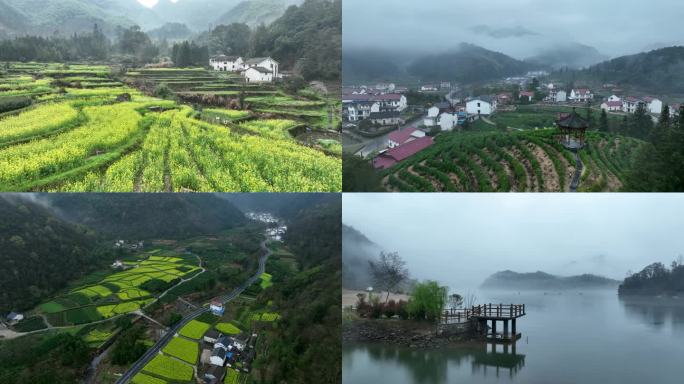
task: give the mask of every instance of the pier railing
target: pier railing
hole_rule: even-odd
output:
[[[442,318],[442,323],[448,324],[461,323],[466,322],[473,317],[478,318],[491,319],[496,318],[503,319],[507,318],[514,319],[525,315],[525,304],[493,304],[489,303],[470,307],[471,308],[451,308],[444,311]]]

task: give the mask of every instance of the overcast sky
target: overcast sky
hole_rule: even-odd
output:
[[[669,264],[684,252],[684,195],[627,194],[403,194],[343,194],[343,222],[356,228],[387,251],[398,251],[405,260],[414,278],[437,280],[454,288],[475,288],[491,273],[508,269],[520,272],[533,272],[539,270],[560,275],[595,273],[621,280],[628,270],[639,271],[648,264],[659,261]]]
[[[684,4],[679,0],[651,0],[646,2],[639,0],[491,0],[485,1],[443,0],[414,1],[381,0],[343,0],[343,41],[346,48],[351,46],[415,49],[446,50],[462,42],[468,42],[508,54],[519,59],[534,55],[539,48],[563,42],[575,42],[592,46],[608,56],[617,56],[670,45],[682,45],[684,38],[681,28],[684,17]]]

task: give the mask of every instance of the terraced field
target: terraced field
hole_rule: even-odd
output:
[[[569,191],[577,166],[575,155],[561,146],[554,137],[555,129],[509,133],[488,132],[484,133],[458,133],[437,136],[435,145],[383,172],[383,185],[389,191],[431,192],[436,191],[467,192],[554,192]],[[582,164],[579,191],[619,191],[624,182],[625,172],[630,168],[636,148],[642,144],[639,140],[625,137],[591,132],[588,136],[588,146],[578,153]]]
[[[148,70],[128,74],[154,82],[164,80],[165,84],[187,90],[176,92],[195,92],[195,88],[202,87],[214,89],[196,92],[213,93],[238,92],[251,109],[226,109],[225,106],[197,110],[172,100],[163,100],[143,95],[140,91],[113,80],[108,67],[13,64],[6,75],[0,75],[0,105],[13,110],[0,114],[0,191],[75,191],[92,192],[251,191],[280,192],[341,190],[341,158],[328,132],[320,128],[328,118],[328,101],[288,95],[271,86],[253,86],[247,91],[235,79],[203,70]],[[325,141],[297,139],[301,133],[319,132]],[[224,88],[232,87],[239,90],[218,90],[221,83]],[[261,113],[259,108],[270,109]]]
[[[125,262],[128,269],[103,276],[97,275],[97,279],[90,283],[72,288],[64,294],[48,302],[41,304],[37,309],[38,313],[45,315],[51,325],[56,326],[66,326],[96,322],[135,311],[153,302],[159,293],[147,291],[145,287],[154,285],[173,286],[175,282],[191,277],[200,271],[195,258],[150,256],[139,260]],[[102,333],[107,330],[100,329],[88,334],[88,342],[95,343],[103,338]]]

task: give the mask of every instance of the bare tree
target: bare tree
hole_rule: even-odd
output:
[[[464,300],[463,296],[455,293],[453,294],[452,294],[448,297],[448,301],[450,305],[451,306],[449,307],[454,309],[458,308],[463,304]]]
[[[403,282],[408,279],[409,273],[405,266],[405,262],[399,255],[397,252],[387,253],[381,252],[378,261],[369,261],[370,273],[376,286],[387,291],[386,302],[388,301],[390,292],[398,287]]]
[[[470,308],[474,306],[477,301],[477,297],[474,293],[470,292],[468,292],[465,296],[464,300],[463,300],[465,308]]]

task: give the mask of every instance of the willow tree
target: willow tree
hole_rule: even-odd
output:
[[[408,310],[410,317],[419,320],[435,321],[439,319],[446,305],[447,301],[448,288],[440,285],[435,281],[424,281],[426,282],[416,284],[408,304]]]

